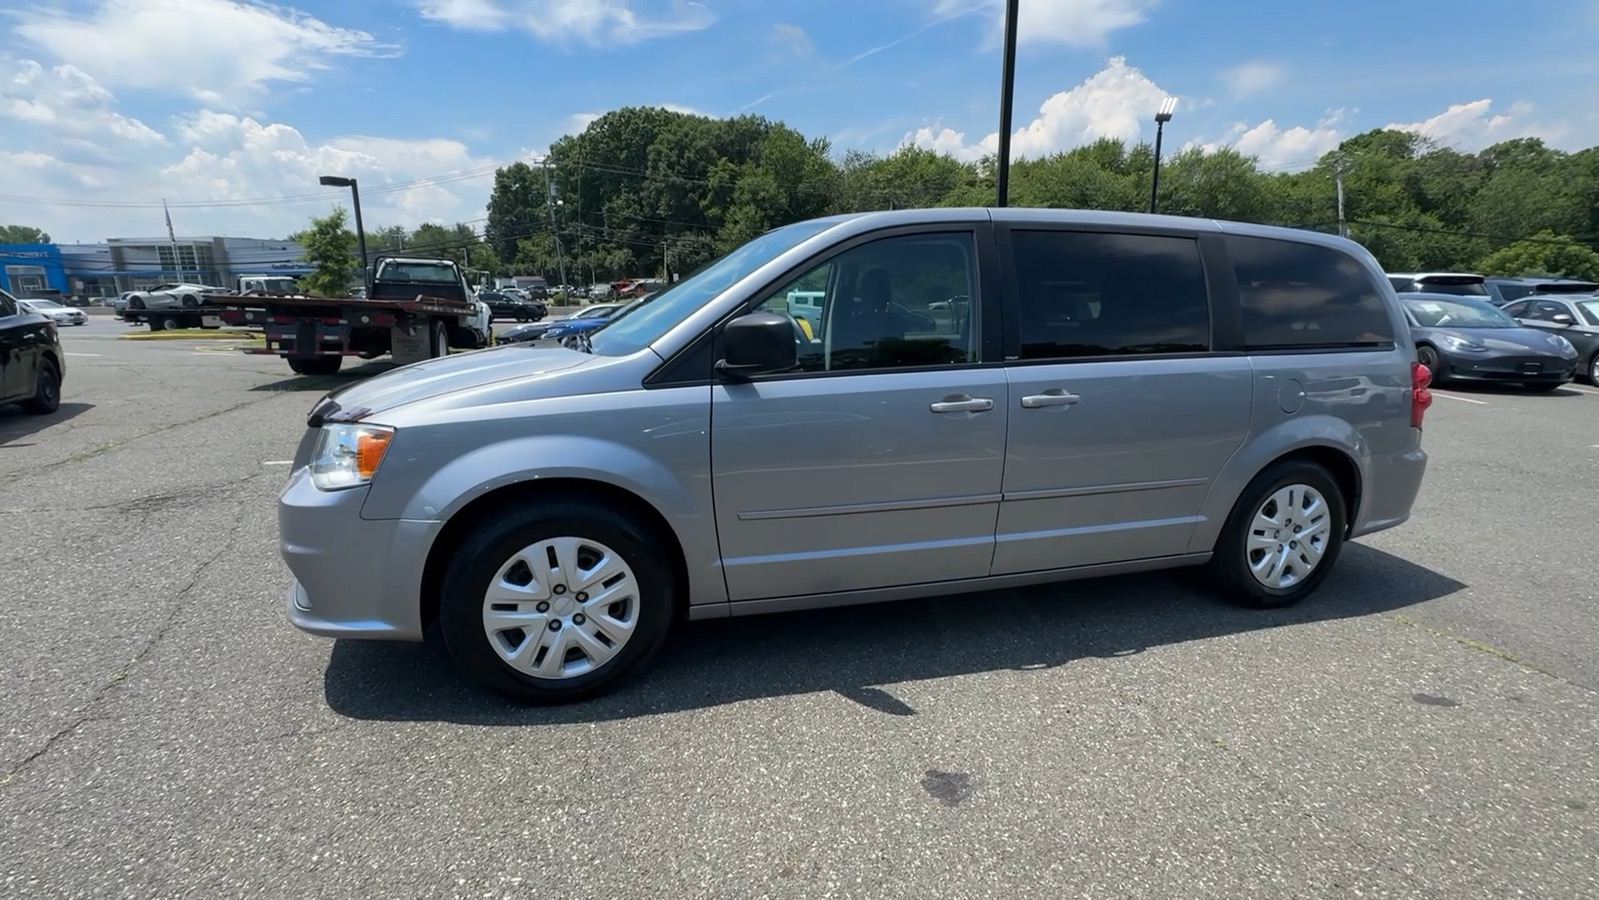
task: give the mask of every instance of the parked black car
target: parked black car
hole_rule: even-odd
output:
[[[59,408],[61,386],[64,375],[64,358],[55,321],[49,316],[24,309],[11,294],[0,290],[0,405],[18,403],[27,411],[36,414],[51,414]]]
[[[1493,276],[1484,280],[1490,295],[1490,302],[1502,307],[1511,302],[1537,294],[1593,294],[1599,291],[1599,283],[1577,279],[1562,278],[1518,277]]]
[[[509,294],[495,291],[484,291],[477,296],[490,307],[491,319],[512,318],[519,322],[537,322],[549,315],[545,301],[534,299],[524,300]]]
[[[1572,380],[1578,364],[1578,353],[1573,344],[1559,335],[1523,325],[1483,297],[1425,293],[1399,294],[1417,349],[1417,359],[1433,373],[1433,384],[1454,381],[1518,383],[1535,390],[1553,390]]]
[[[1501,308],[1505,313],[1517,319],[1521,324],[1560,335],[1576,348],[1580,360],[1579,371],[1591,383],[1599,387],[1599,294],[1585,296],[1575,295],[1535,296],[1512,302]]]

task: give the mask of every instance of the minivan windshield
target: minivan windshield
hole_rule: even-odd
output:
[[[829,220],[808,220],[771,230],[745,243],[696,273],[646,298],[623,318],[619,317],[605,327],[593,332],[588,348],[595,354],[619,356],[634,353],[646,347],[733,284],[784,252],[837,223]]]
[[[1406,308],[1421,327],[1461,328],[1513,328],[1520,327],[1518,322],[1498,308],[1484,301],[1463,297],[1458,299],[1420,298],[1405,300]]]
[[[1482,278],[1470,276],[1434,275],[1415,278],[1415,290],[1435,293],[1465,296],[1490,296]]]

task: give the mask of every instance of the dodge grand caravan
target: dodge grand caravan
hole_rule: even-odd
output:
[[[593,697],[644,667],[678,621],[962,592],[1153,569],[1202,566],[1224,598],[1260,608],[1296,603],[1318,588],[1347,540],[1406,522],[1425,475],[1421,425],[1432,398],[1395,294],[1375,260],[1359,245],[1337,237],[1270,227],[1138,214],[1009,208],[911,210],[845,215],[790,224],[760,236],[567,347],[504,346],[408,365],[330,393],[313,408],[279,507],[281,552],[294,576],[286,611],[297,627],[320,636],[417,641],[437,629],[458,666],[485,685],[534,703]],[[820,295],[811,329],[798,325],[787,300],[797,290]]]

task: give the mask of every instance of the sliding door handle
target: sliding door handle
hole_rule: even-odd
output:
[[[1022,408],[1040,408],[1070,406],[1078,403],[1081,399],[1079,395],[1060,388],[1053,388],[1038,394],[1023,396],[1021,400]]]
[[[935,413],[978,412],[992,410],[995,404],[993,400],[988,398],[975,398],[965,395],[953,395],[930,405],[931,411]]]

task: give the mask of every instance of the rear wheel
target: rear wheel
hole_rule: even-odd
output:
[[[181,305],[186,308],[197,308],[199,304],[198,299],[194,296],[190,295],[186,295],[181,298]]]
[[[179,330],[183,327],[183,323],[175,316],[167,315],[159,317],[159,323],[160,327],[156,328],[154,322],[152,325],[152,330]]]
[[[1341,550],[1347,526],[1346,502],[1335,479],[1322,466],[1306,461],[1287,461],[1270,467],[1255,478],[1240,496],[1222,529],[1208,566],[1214,588],[1227,601],[1259,608],[1285,607],[1297,603],[1313,592],[1327,576]]]
[[[43,360],[40,365],[34,396],[22,403],[24,410],[34,414],[53,414],[60,406],[60,376],[55,363],[49,360]]]
[[[515,507],[490,516],[455,548],[441,582],[440,622],[447,647],[457,665],[481,684],[517,699],[535,703],[560,703],[589,698],[610,691],[623,678],[644,668],[663,643],[672,622],[677,597],[669,563],[647,531],[609,507],[559,501],[530,507]]]
[[[148,320],[149,327],[152,332],[158,332],[164,330],[164,324],[162,319],[153,317]]]
[[[342,366],[343,356],[321,356],[308,358],[288,358],[291,370],[297,374],[308,376],[319,376],[336,374]]]
[[[429,326],[429,358],[439,358],[449,354],[449,341],[448,328],[442,320],[434,319]]]

